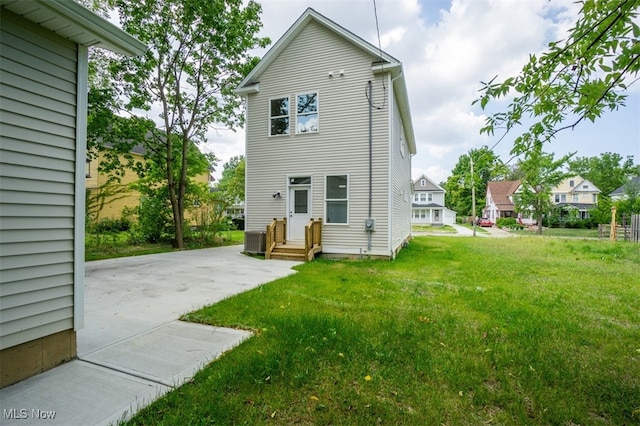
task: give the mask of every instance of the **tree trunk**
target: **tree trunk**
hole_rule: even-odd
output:
[[[543,216],[541,213],[538,218],[537,228],[536,232],[538,235],[542,235],[543,221]]]

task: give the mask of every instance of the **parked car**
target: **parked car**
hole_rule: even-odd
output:
[[[480,218],[482,219],[478,219],[477,224],[478,226],[483,227],[491,227],[494,225],[492,221],[490,219],[486,218]]]

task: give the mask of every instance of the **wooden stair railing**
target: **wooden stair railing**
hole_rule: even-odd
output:
[[[308,225],[305,226],[305,253],[306,261],[310,261],[314,259],[315,254],[322,251],[322,243],[321,239],[322,231],[322,218],[315,219],[311,218]]]
[[[271,259],[271,254],[277,245],[278,244],[286,244],[286,224],[287,220],[286,217],[281,219],[274,218],[272,222],[266,227],[266,242],[265,259]]]

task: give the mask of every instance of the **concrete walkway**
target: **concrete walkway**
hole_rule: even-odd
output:
[[[97,425],[113,424],[128,417],[171,389],[184,383],[205,365],[249,337],[249,332],[182,322],[177,320],[183,314],[295,272],[291,268],[300,262],[288,261],[267,261],[241,255],[241,245],[201,250],[175,252],[86,263],[85,304],[85,327],[78,331],[78,359],[6,388],[0,390],[0,405],[3,410],[0,424]]]
[[[449,225],[457,231],[455,233],[447,232],[413,232],[412,234],[415,236],[427,235],[436,236],[465,237],[473,237],[473,230],[464,226],[453,224],[454,225]],[[517,236],[494,226],[493,227],[477,228],[476,233],[476,237],[488,237],[501,238]],[[481,230],[487,231],[485,233]]]

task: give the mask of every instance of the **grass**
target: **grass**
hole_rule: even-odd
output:
[[[297,267],[299,272],[185,316],[184,320],[254,330],[256,335],[204,368],[191,382],[171,392],[137,414],[129,424],[358,424],[461,425],[494,424],[619,425],[640,423],[640,244],[585,240],[524,238],[511,239],[418,237],[393,261],[338,261],[320,260]]]
[[[128,233],[124,232],[121,233],[110,233],[101,235],[87,234],[85,238],[85,261],[90,261],[132,256],[151,254],[173,251],[174,249],[170,243],[144,243],[130,244]],[[224,231],[221,236],[216,238],[215,243],[203,245],[203,243],[187,242],[187,249],[198,249],[206,247],[241,244],[244,238],[244,231],[233,230],[235,231]]]
[[[456,229],[449,225],[436,226],[428,225],[412,225],[412,232],[418,232],[441,233],[456,233]]]
[[[561,228],[543,228],[542,236],[553,237],[561,237],[584,238],[598,238],[598,229],[583,229]],[[520,235],[537,236],[539,237],[541,235],[536,234],[535,228],[530,230],[513,230],[508,232]]]

